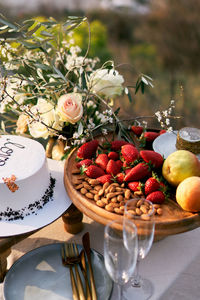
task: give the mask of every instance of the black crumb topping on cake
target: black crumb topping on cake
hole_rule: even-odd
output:
[[[37,211],[43,208],[48,202],[53,200],[53,194],[56,181],[57,180],[50,175],[50,181],[49,186],[46,190],[44,194],[40,200],[38,200],[31,204],[19,210],[13,210],[9,207],[7,207],[6,211],[2,212],[0,212],[0,221],[2,220],[6,221],[23,220],[24,218],[25,217],[30,215],[33,214],[37,215]]]

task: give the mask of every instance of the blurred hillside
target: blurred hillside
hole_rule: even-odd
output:
[[[116,107],[121,106],[121,113],[124,118],[140,115],[152,115],[155,111],[167,109],[171,100],[174,99],[176,107],[175,114],[183,117],[177,127],[189,125],[199,127],[200,93],[200,78],[199,74],[200,66],[199,54],[200,44],[200,4],[199,0],[181,0],[177,1],[169,0],[162,0],[158,1],[154,0],[140,0],[131,2],[125,7],[120,6],[120,0],[114,7],[114,1],[92,1],[96,8],[89,5],[89,1],[85,1],[85,9],[80,5],[81,1],[73,0],[73,7],[61,9],[61,1],[52,1],[58,7],[48,5],[48,9],[44,9],[47,5],[47,0],[39,1],[34,1],[38,6],[39,10],[26,12],[19,11],[13,15],[13,8],[8,12],[8,6],[3,5],[6,1],[0,0],[0,6],[2,7],[1,11],[6,15],[10,14],[11,17],[19,22],[28,16],[43,15],[55,17],[57,19],[64,19],[66,15],[74,14],[79,15],[87,15],[91,25],[91,30],[92,34],[90,56],[100,56],[102,63],[108,59],[113,58],[120,71],[124,76],[128,84],[132,85],[137,78],[137,75],[141,72],[150,76],[154,79],[154,89],[147,89],[144,95],[138,94],[136,97],[133,93],[133,102],[131,103],[126,99],[116,99],[115,102]],[[77,39],[84,51],[86,51],[87,39],[84,29],[80,29],[82,32]],[[105,5],[97,8],[97,2]],[[6,0],[7,4],[12,0]],[[91,9],[88,9],[88,4]]]

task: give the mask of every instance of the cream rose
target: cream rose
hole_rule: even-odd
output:
[[[123,77],[115,70],[113,69],[110,70],[106,69],[99,69],[95,71],[95,72],[91,74],[89,81],[89,87],[93,93],[99,93],[105,95],[106,97],[110,97],[116,95],[121,95],[122,91],[123,91],[123,87],[122,85],[124,81]]]
[[[80,94],[76,93],[71,93],[63,95],[58,99],[58,100],[56,112],[57,112],[59,116],[61,121],[66,122],[68,122],[74,124],[81,119],[81,118],[83,114],[82,97]]]
[[[49,132],[47,127],[41,123],[39,122],[34,121],[30,123],[28,127],[29,127],[30,134],[35,138],[42,138],[47,139],[49,135]]]
[[[39,138],[41,137],[45,139],[49,137],[50,136],[54,135],[54,130],[52,129],[58,130],[62,130],[63,122],[59,121],[59,117],[56,113],[53,105],[45,100],[46,99],[39,98],[37,104],[31,108],[31,113],[35,115],[40,117],[40,121],[31,121],[31,119],[28,126],[29,128],[30,134],[35,138]]]

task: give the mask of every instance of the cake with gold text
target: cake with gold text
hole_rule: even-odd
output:
[[[49,172],[44,147],[38,142],[28,138],[12,135],[1,135],[0,138],[0,220],[7,221],[11,221],[21,219],[29,215],[38,213],[38,210],[42,209],[47,203],[53,199],[53,192],[55,184],[55,179],[51,177]]]

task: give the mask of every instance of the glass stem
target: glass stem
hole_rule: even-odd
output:
[[[118,292],[119,296],[119,300],[122,300],[123,298],[123,286],[120,284],[118,284],[118,288],[119,294]]]
[[[137,260],[136,266],[132,281],[131,280],[132,286],[136,287],[140,287],[141,285],[140,277],[139,272],[139,264],[140,260]]]

